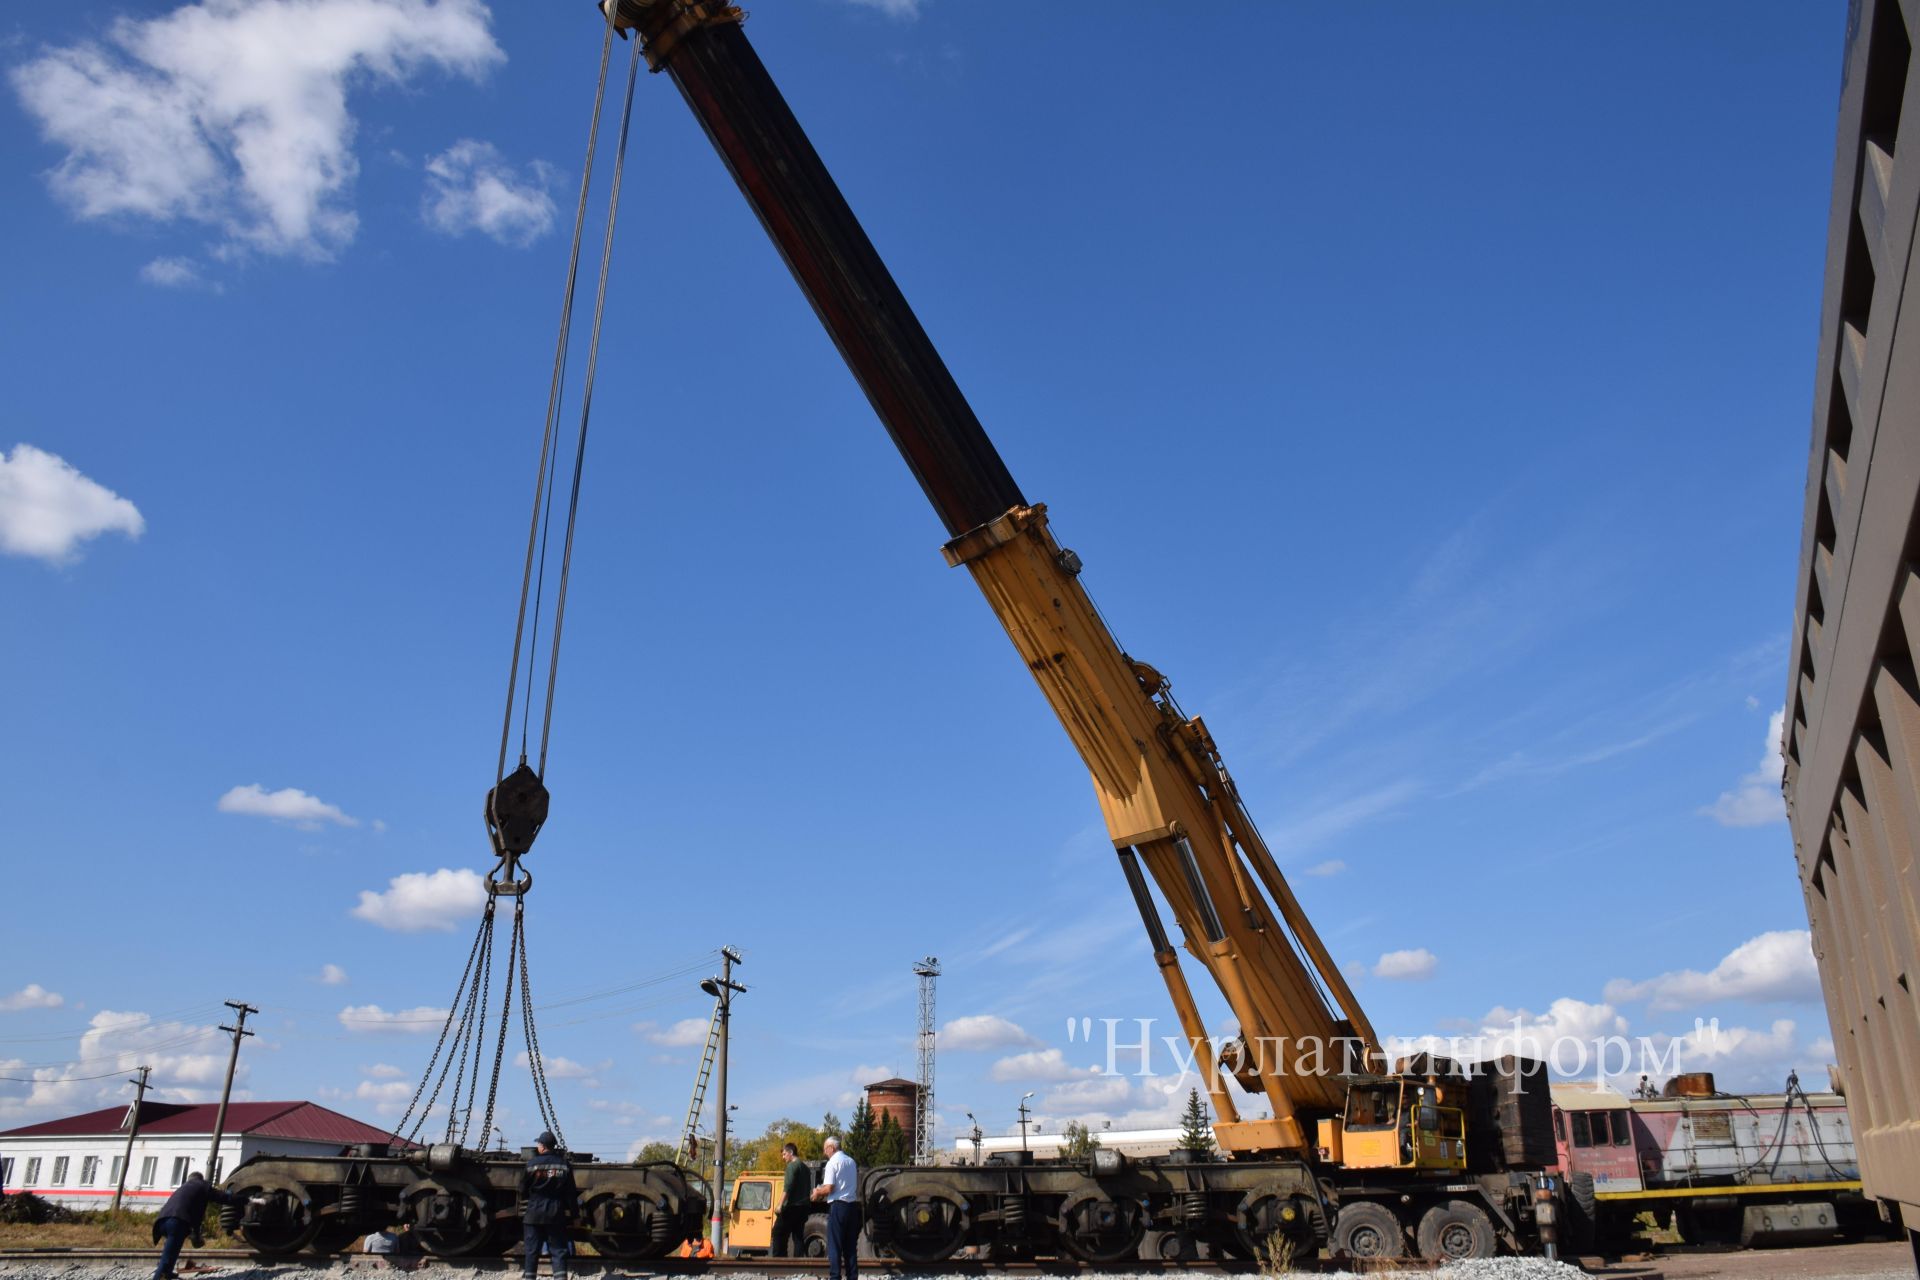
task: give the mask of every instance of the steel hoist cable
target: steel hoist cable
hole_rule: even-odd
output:
[[[537,767],[528,763],[532,699],[559,458],[557,443],[580,261],[615,28],[610,15],[602,47],[544,424],[515,631],[495,784],[487,793],[484,816],[497,863],[484,879],[487,900],[469,955],[431,1056],[405,1112],[391,1131],[396,1138],[415,1143],[444,1094],[445,1142],[484,1148],[493,1125],[510,1021],[518,1004],[537,1107],[545,1128],[559,1136],[560,1128],[537,1039],[523,905],[533,878],[520,864],[546,819],[549,796],[544,785],[563,623],[577,522],[591,404],[641,45],[633,41],[611,182],[559,565]],[[491,1004],[497,902],[502,896],[515,899],[497,1019]],[[521,748],[518,766],[509,774],[506,765],[517,701],[521,704]],[[478,1106],[478,1085],[484,1073],[489,1082],[483,1111]],[[519,684],[523,652],[527,658],[525,691]]]

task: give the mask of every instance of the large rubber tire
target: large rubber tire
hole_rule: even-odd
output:
[[[1492,1258],[1497,1250],[1497,1237],[1491,1220],[1481,1208],[1467,1201],[1453,1200],[1434,1205],[1422,1216],[1416,1233],[1420,1255],[1428,1260],[1455,1261]]]
[[[1567,1179],[1566,1221],[1565,1244],[1576,1253],[1591,1253],[1597,1246],[1599,1240],[1598,1219],[1598,1202],[1592,1175],[1586,1172],[1574,1172]]]
[[[1372,1259],[1395,1259],[1407,1256],[1406,1228],[1390,1207],[1373,1201],[1351,1201],[1341,1207],[1335,1222],[1330,1243],[1335,1256]]]

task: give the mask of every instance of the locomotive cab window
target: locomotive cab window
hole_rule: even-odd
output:
[[[765,1211],[772,1208],[772,1183],[765,1181],[753,1180],[739,1183],[738,1209],[743,1212]]]
[[[1579,1148],[1613,1146],[1626,1146],[1631,1144],[1630,1113],[1622,1111],[1569,1112],[1572,1134],[1572,1146]]]

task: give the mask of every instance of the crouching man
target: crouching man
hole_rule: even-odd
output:
[[[160,1259],[152,1280],[177,1280],[175,1268],[181,1249],[188,1238],[192,1237],[197,1247],[201,1242],[201,1228],[209,1202],[230,1205],[241,1203],[241,1196],[213,1187],[200,1171],[193,1171],[162,1207],[153,1227],[153,1238],[162,1244]]]

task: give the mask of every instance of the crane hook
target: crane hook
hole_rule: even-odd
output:
[[[519,859],[529,851],[547,817],[550,797],[539,775],[523,760],[517,768],[487,792],[485,808],[485,819],[491,844],[499,861],[486,878],[489,893],[496,895],[523,896],[531,886],[532,876],[520,867]]]

